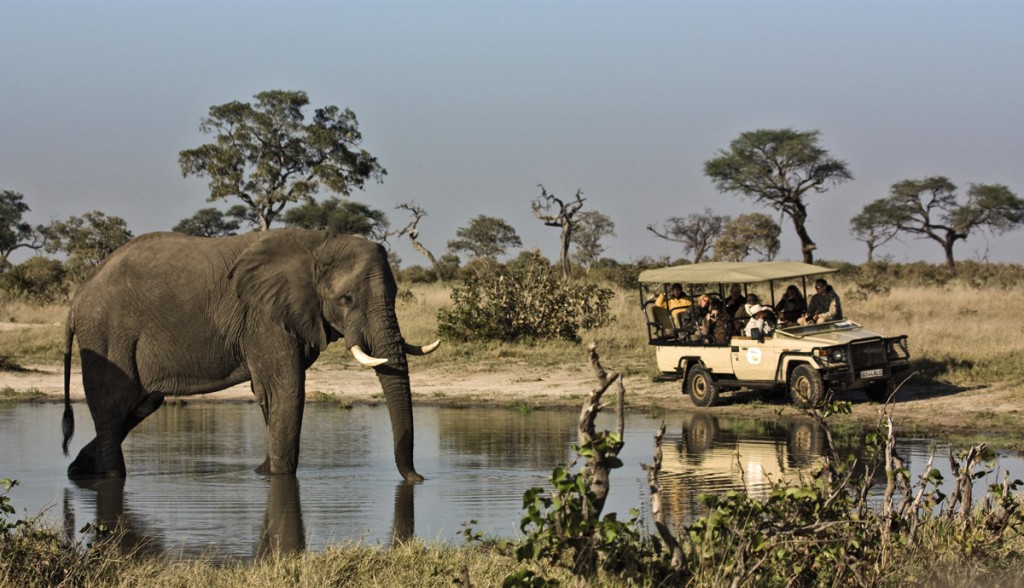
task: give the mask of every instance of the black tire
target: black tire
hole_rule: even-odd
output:
[[[714,406],[717,402],[719,391],[710,374],[701,365],[694,365],[689,369],[686,381],[686,390],[695,406],[708,407]]]
[[[868,399],[873,402],[884,403],[888,401],[890,395],[894,389],[893,383],[891,379],[885,379],[867,385],[863,390]]]
[[[795,405],[804,408],[820,406],[824,400],[825,388],[820,373],[807,364],[802,364],[793,369],[789,379],[789,390],[792,401]]]

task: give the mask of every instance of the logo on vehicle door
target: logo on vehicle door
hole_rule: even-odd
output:
[[[749,348],[747,351],[747,359],[748,363],[753,364],[759,364],[762,358],[762,354],[760,348]]]

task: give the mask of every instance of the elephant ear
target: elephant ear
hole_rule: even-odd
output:
[[[237,296],[248,309],[282,326],[297,338],[322,351],[327,345],[327,336],[324,330],[320,299],[315,285],[316,263],[311,251],[323,241],[323,235],[317,232],[282,229],[261,233],[255,242],[242,252],[229,273],[229,280]]]

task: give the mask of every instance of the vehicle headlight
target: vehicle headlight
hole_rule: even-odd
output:
[[[845,355],[844,350],[840,349],[836,349],[831,351],[831,360],[834,362],[841,362],[845,361]]]

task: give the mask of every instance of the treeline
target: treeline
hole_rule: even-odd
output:
[[[371,181],[382,182],[388,171],[364,148],[355,112],[335,106],[316,108],[308,118],[309,97],[302,91],[269,90],[256,95],[253,102],[234,101],[211,107],[199,127],[212,141],[177,153],[182,175],[209,179],[209,201],[230,203],[226,211],[209,206],[174,224],[171,230],[202,237],[228,236],[251,230],[267,230],[274,224],[362,235],[390,247],[391,240],[406,238],[426,263],[401,270],[402,279],[415,282],[464,280],[494,266],[523,245],[515,229],[502,219],[480,214],[461,227],[438,255],[420,238],[427,209],[411,200],[394,208],[411,217],[403,227],[392,226],[385,212],[345,198]],[[779,221],[760,211],[732,217],[710,210],[665,218],[646,227],[654,236],[674,243],[690,261],[772,259],[780,252],[781,220],[788,219],[800,240],[802,260],[812,264],[817,246],[806,228],[813,196],[854,178],[850,166],[821,146],[818,130],[762,129],[743,133],[704,163],[704,174],[721,193],[739,195],[778,213]],[[963,193],[946,177],[894,182],[888,196],[869,202],[850,222],[850,234],[867,245],[867,268],[861,278],[882,289],[887,279],[879,268],[896,267],[884,261],[872,266],[884,245],[902,236],[930,240],[943,248],[947,272],[926,272],[920,278],[953,279],[955,245],[980,232],[1001,234],[1024,226],[1024,201],[1002,184],[970,184]],[[0,191],[0,286],[6,294],[45,301],[62,299],[106,256],[133,236],[124,219],[95,211],[34,227],[23,219],[29,208],[21,192]],[[581,188],[570,198],[562,198],[538,184],[539,194],[528,203],[536,220],[558,231],[558,275],[565,281],[584,275],[632,288],[638,269],[669,263],[664,259],[621,263],[604,258],[604,239],[615,235],[614,219],[588,207]],[[7,260],[22,247],[59,256],[63,261],[36,257],[16,267]],[[968,269],[968,283],[986,284],[1004,271]],[[315,197],[322,188],[335,194],[319,200]],[[398,269],[402,260],[392,255],[392,265]]]

